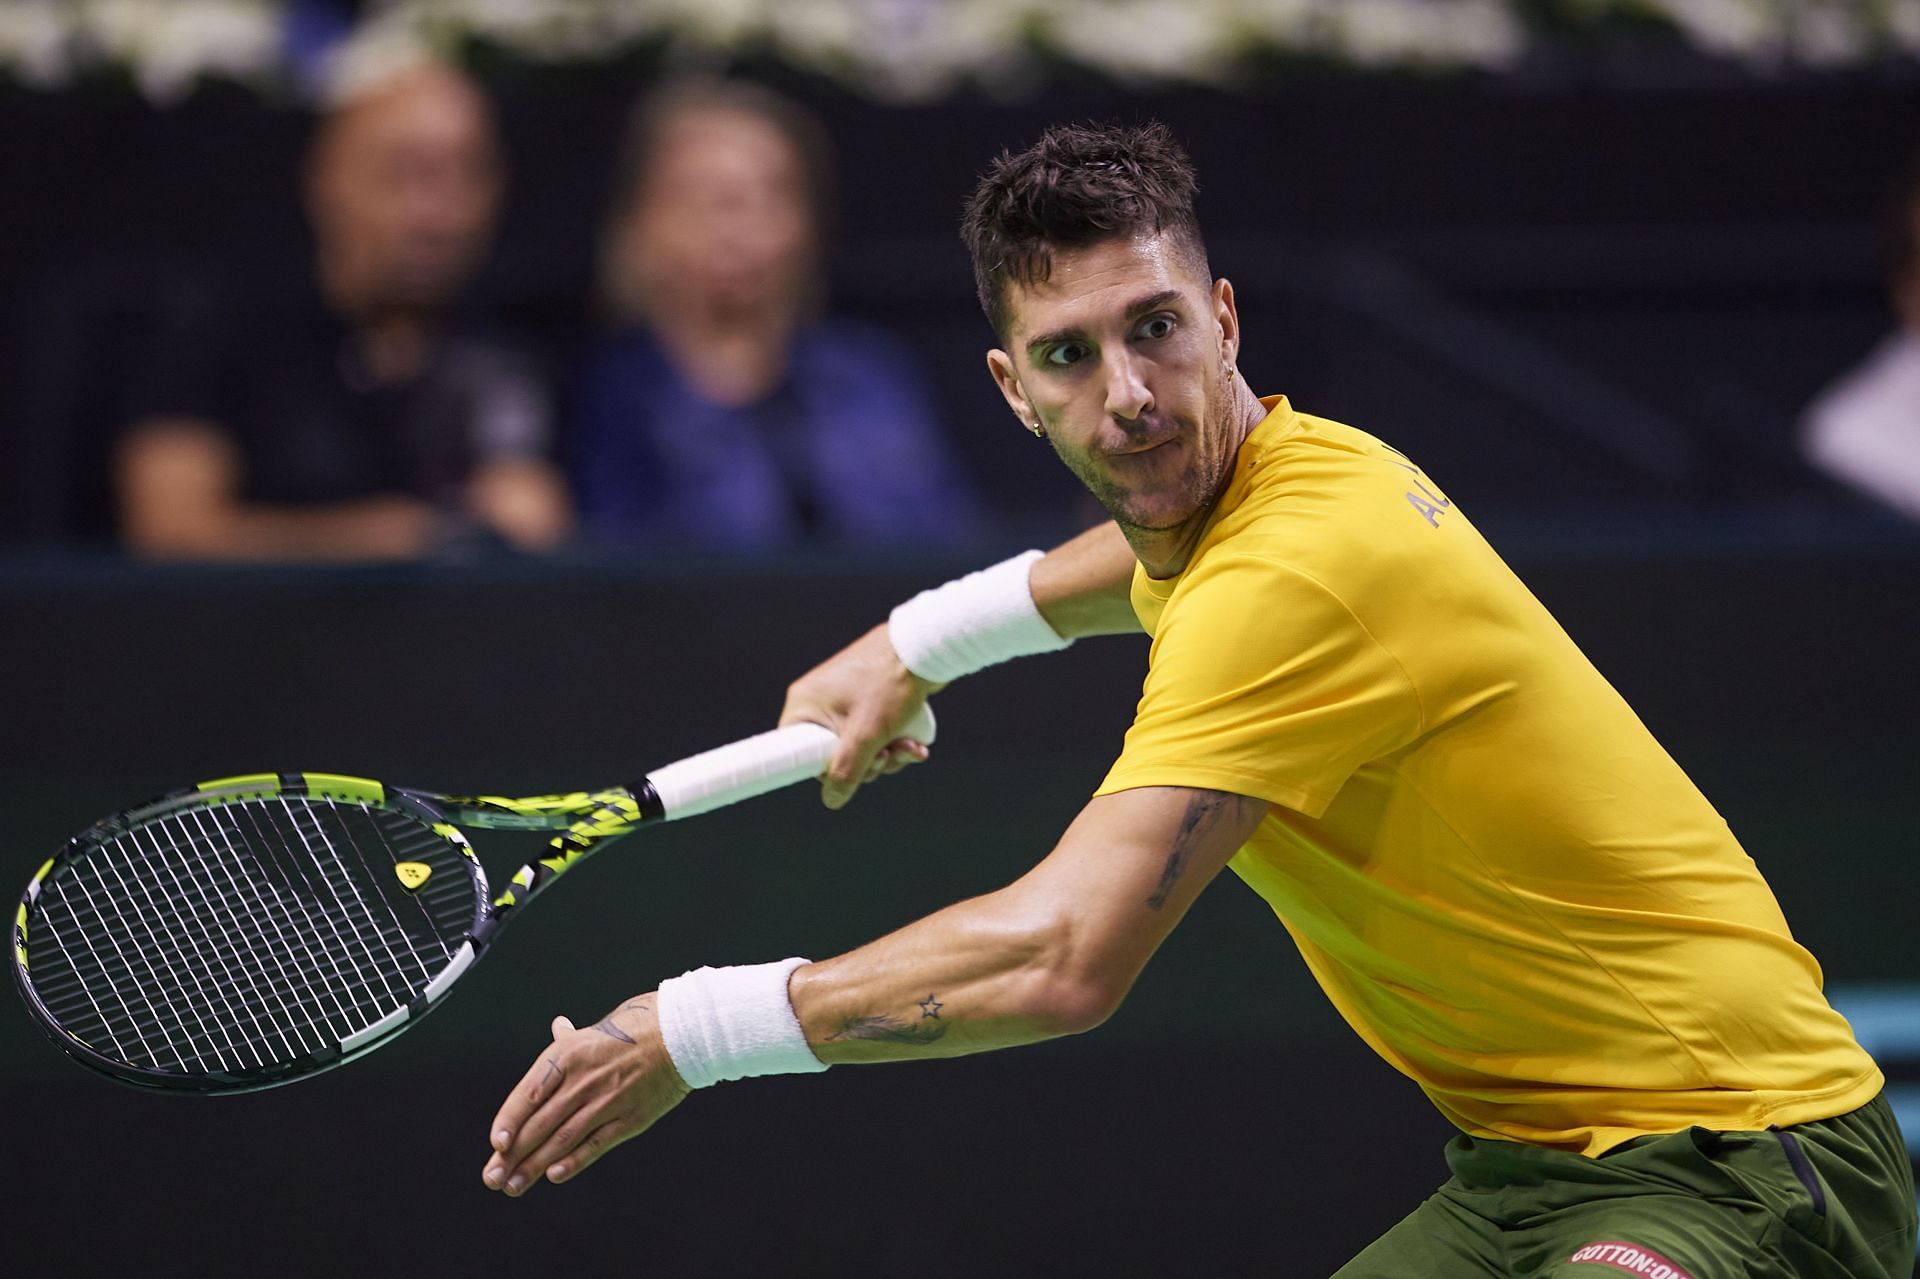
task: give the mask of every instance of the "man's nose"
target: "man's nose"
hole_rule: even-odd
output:
[[[1140,363],[1131,353],[1123,351],[1108,360],[1105,409],[1111,416],[1123,420],[1135,420],[1153,407],[1153,396],[1146,383]]]

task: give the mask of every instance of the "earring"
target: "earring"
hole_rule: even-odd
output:
[[[1038,438],[1045,438],[1045,431],[1037,419],[1026,424],[1031,434]]]

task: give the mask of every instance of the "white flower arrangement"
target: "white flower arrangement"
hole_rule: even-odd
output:
[[[73,72],[73,34],[69,17],[71,11],[58,0],[17,0],[16,4],[0,4],[0,65],[24,83],[40,88],[53,88],[66,82]]]
[[[881,97],[929,98],[969,82],[1004,91],[1035,86],[1052,64],[1079,66],[1122,83],[1236,83],[1247,67],[1291,56],[1372,69],[1501,69],[1520,61],[1535,35],[1527,17],[1553,11],[1584,29],[1617,21],[1665,25],[1708,55],[1765,70],[1788,66],[1831,68],[1920,55],[1920,0],[1257,0],[1255,0],[376,0],[336,54],[347,81],[426,48],[454,48],[476,40],[534,64],[592,63],[647,45],[659,46],[673,65],[720,66],[746,52],[778,59]],[[283,34],[290,0],[0,0],[0,76],[39,88],[56,88],[100,68],[119,70],[156,101],[176,100],[204,78],[224,78],[268,89],[292,83]]]
[[[117,68],[130,76],[146,96],[161,103],[179,99],[205,78],[224,78],[266,88],[279,81],[284,11],[278,0],[170,0],[166,4],[139,0],[8,0],[0,6],[0,65],[35,87],[56,87],[94,67]]]

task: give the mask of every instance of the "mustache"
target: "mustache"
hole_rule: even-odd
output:
[[[1167,442],[1181,435],[1189,425],[1178,418],[1155,413],[1147,413],[1138,418],[1125,421],[1109,419],[1122,433],[1120,440],[1102,448],[1101,453],[1110,456],[1138,452]]]

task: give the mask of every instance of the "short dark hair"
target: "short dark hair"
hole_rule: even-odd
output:
[[[1009,281],[1025,286],[1049,279],[1054,249],[1083,247],[1110,238],[1156,233],[1171,236],[1188,264],[1206,279],[1212,279],[1194,208],[1197,185],[1192,163],[1164,123],[1150,122],[1138,125],[1100,124],[1054,126],[1020,154],[1004,150],[985,172],[965,205],[961,235],[970,252],[979,302],[996,332],[1005,338],[1009,318],[1005,291]]]

